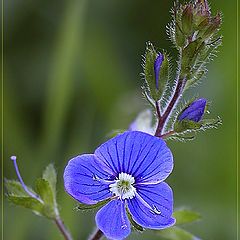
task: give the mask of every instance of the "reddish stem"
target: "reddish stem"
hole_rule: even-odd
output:
[[[176,87],[175,92],[165,111],[161,117],[159,119],[158,125],[155,134],[155,136],[160,137],[162,133],[164,127],[169,116],[174,108],[176,104],[176,103],[181,95],[185,86],[186,80],[184,79],[179,79],[178,83]]]

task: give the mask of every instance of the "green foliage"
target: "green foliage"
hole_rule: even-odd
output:
[[[190,223],[197,221],[201,219],[201,215],[198,213],[188,209],[178,209],[180,210],[176,210],[173,214],[173,216],[176,220],[176,225],[180,225]]]
[[[13,203],[16,205],[24,207],[32,210],[35,214],[40,215],[45,215],[44,212],[44,204],[42,203],[38,200],[32,197],[22,197],[18,196],[8,195],[8,199]]]
[[[50,219],[54,219],[58,216],[58,212],[56,198],[56,171],[51,163],[46,169],[43,174],[43,178],[37,179],[35,185],[35,192],[28,187],[28,189],[37,197],[30,196],[25,191],[19,181],[5,179],[5,186],[7,190],[7,196],[10,202],[14,203],[16,205],[22,206],[26,208],[31,209],[35,214],[40,215],[46,217]]]
[[[20,182],[15,180],[11,180],[5,179],[5,181],[4,181],[6,189],[7,189],[8,195],[13,196],[24,197],[28,196],[28,195],[23,188]],[[29,188],[30,191],[34,193],[34,191],[33,190]]]
[[[157,235],[158,235],[162,238],[168,240],[201,240],[190,233],[183,229],[178,227],[172,227],[164,230],[157,231]]]
[[[189,232],[179,227],[179,225],[182,225],[194,222],[200,220],[201,218],[200,214],[196,212],[186,209],[183,208],[183,209],[176,210],[173,215],[174,218],[175,216],[176,222],[175,226],[162,230],[156,231],[157,235],[158,235],[162,238],[168,240],[201,240]]]
[[[176,121],[174,126],[174,130],[176,133],[195,132],[206,131],[204,130],[216,128],[220,125],[222,124],[221,118],[219,117],[215,119],[204,119],[198,122],[195,122],[190,120]]]
[[[49,164],[44,171],[43,174],[42,178],[49,182],[50,187],[52,188],[52,193],[53,191],[54,196],[56,196],[56,188],[57,176],[56,171],[53,164]]]

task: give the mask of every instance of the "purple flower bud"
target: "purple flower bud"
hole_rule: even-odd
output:
[[[206,106],[207,100],[203,98],[196,100],[191,103],[188,107],[184,109],[182,113],[179,115],[178,120],[181,121],[186,120],[190,120],[195,122],[199,122],[202,118],[204,114]]]
[[[155,77],[156,88],[159,89],[159,76],[161,67],[164,60],[164,55],[160,53],[159,53],[154,63],[154,67]]]

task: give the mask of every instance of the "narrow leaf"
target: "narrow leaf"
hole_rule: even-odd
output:
[[[103,201],[101,201],[96,204],[89,205],[80,203],[76,208],[76,210],[81,210],[81,211],[94,209],[102,206],[109,202],[111,199],[107,199]]]

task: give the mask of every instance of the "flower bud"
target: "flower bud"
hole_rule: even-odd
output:
[[[159,77],[162,64],[164,60],[164,55],[160,53],[159,53],[154,63],[154,66],[155,78],[156,87],[159,91]]]
[[[158,101],[161,97],[165,89],[169,76],[169,60],[166,54],[164,53],[158,53],[150,42],[147,45],[144,64],[144,72],[145,82],[150,96],[153,100]]]
[[[204,32],[202,36],[205,40],[206,39],[210,37],[215,33],[217,32],[221,24],[221,16],[219,12],[215,17],[211,18],[207,28],[205,32]]]
[[[182,28],[183,32],[187,35],[185,36],[190,36],[192,34],[192,30],[193,24],[192,25],[193,19],[193,9],[192,5],[187,5],[183,11],[182,18]]]
[[[195,122],[200,122],[198,121],[202,120],[205,110],[207,101],[203,98],[196,100],[192,102],[189,106],[184,109],[178,117],[178,121],[189,120]]]

